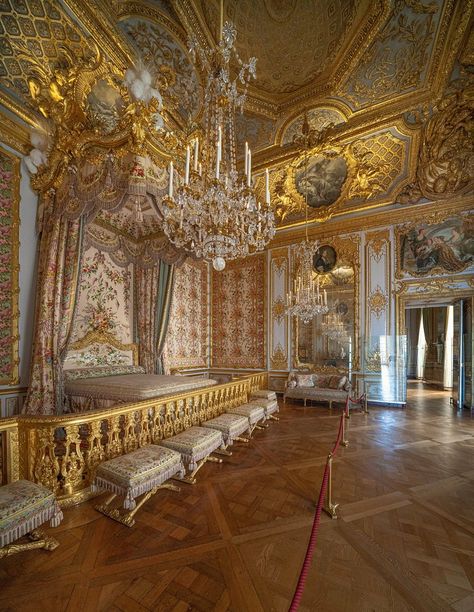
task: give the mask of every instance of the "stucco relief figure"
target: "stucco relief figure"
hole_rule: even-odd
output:
[[[402,237],[402,270],[418,274],[426,274],[434,268],[440,268],[448,272],[457,272],[466,268],[474,259],[474,231],[473,224],[466,219],[450,219],[440,224],[430,225],[425,224],[411,230]]]
[[[316,272],[324,274],[328,273],[333,270],[336,264],[337,256],[336,252],[334,248],[328,245],[322,245],[316,252],[313,257],[313,266]]]
[[[296,172],[295,179],[296,190],[303,196],[307,196],[308,205],[314,208],[334,203],[340,196],[342,187],[347,176],[347,164],[343,157],[327,157],[323,155],[317,155],[310,158],[307,165],[303,162]]]

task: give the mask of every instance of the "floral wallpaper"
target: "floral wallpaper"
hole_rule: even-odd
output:
[[[108,332],[123,343],[129,343],[133,341],[132,324],[132,297],[131,293],[132,281],[131,265],[124,267],[120,267],[113,261],[108,253],[100,251],[94,247],[88,247],[83,254],[79,284],[78,303],[74,321],[72,342],[80,339],[89,331]]]
[[[18,262],[19,250],[19,159],[0,147],[0,384],[16,384],[18,379],[18,282],[19,266]]]
[[[213,285],[212,296],[212,367],[218,367],[258,369],[266,367],[265,336],[265,317],[264,313],[265,291],[265,254],[259,254],[242,260],[227,262],[226,267],[222,272],[213,272],[212,281]]]
[[[207,367],[208,355],[208,266],[205,262],[188,259],[182,266],[175,269],[175,276],[172,306],[165,351],[166,363],[169,368],[198,367]]]

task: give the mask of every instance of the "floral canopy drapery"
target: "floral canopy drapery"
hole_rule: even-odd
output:
[[[118,261],[135,264],[137,283],[137,327],[141,359],[148,372],[157,372],[169,309],[172,280],[172,264],[183,259],[162,235],[156,233],[136,240],[114,232],[113,227],[104,222],[103,216],[116,214],[126,208],[155,211],[154,199],[163,195],[168,181],[167,172],[151,163],[150,159],[131,155],[114,156],[104,152],[99,156],[96,150],[94,161],[85,160],[81,168],[70,167],[58,190],[49,190],[42,203],[43,213],[38,278],[35,337],[31,370],[31,381],[23,412],[30,414],[55,414],[63,410],[62,370],[74,316],[81,255],[86,233],[88,240],[109,253]]]

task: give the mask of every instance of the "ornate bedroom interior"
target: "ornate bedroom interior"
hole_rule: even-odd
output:
[[[243,610],[292,610],[327,456],[346,412],[349,443],[334,460],[333,493],[340,503],[336,521],[323,517],[301,610],[474,610],[473,354],[474,294],[474,2],[463,0],[0,0],[0,534],[8,513],[7,486],[27,480],[51,490],[64,516],[61,525],[46,530],[60,543],[57,550],[42,550],[38,539],[0,547],[0,609]],[[198,480],[190,467],[180,490],[158,491],[137,514],[132,498],[130,520],[107,509],[95,512],[101,464],[165,440],[275,392],[280,413],[249,424],[247,444],[237,441],[218,466],[197,462]]]

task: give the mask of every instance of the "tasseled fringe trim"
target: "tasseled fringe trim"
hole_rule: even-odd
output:
[[[184,464],[188,466],[188,470],[194,470],[200,460],[208,456],[217,449],[222,446],[223,442],[222,437],[210,445],[204,450],[202,450],[196,454],[191,455],[187,455],[182,453],[182,457]]]
[[[183,477],[185,470],[181,461],[155,477],[145,481],[139,485],[133,487],[125,488],[110,481],[97,476],[91,486],[91,491],[96,492],[100,490],[105,490],[110,491],[124,497],[123,507],[127,510],[133,510],[136,506],[134,499],[156,487],[162,484],[167,480],[177,474],[181,477]]]
[[[26,518],[26,519],[12,528],[0,533],[0,547],[6,546],[40,526],[47,521],[50,521],[50,525],[54,527],[58,526],[63,518],[63,514],[56,501],[52,505],[38,513]]]
[[[230,446],[232,445],[234,440],[248,430],[248,425],[247,423],[242,427],[238,430],[234,430],[232,431],[228,430],[224,430],[215,426],[211,426],[203,422],[202,427],[207,427],[210,429],[218,430],[222,433],[225,445]]]

